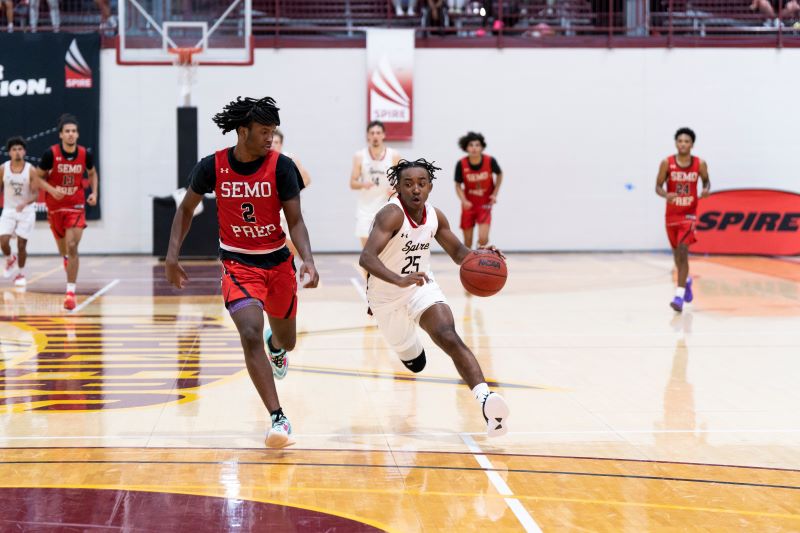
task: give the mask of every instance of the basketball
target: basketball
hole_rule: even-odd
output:
[[[470,293],[476,296],[485,297],[494,295],[504,287],[507,277],[507,267],[504,259],[496,253],[489,250],[474,250],[469,253],[462,263],[460,269],[460,279],[464,288]]]

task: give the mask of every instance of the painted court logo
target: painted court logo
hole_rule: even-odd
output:
[[[7,359],[5,365],[0,365],[0,413],[94,411],[155,406],[196,401],[204,386],[234,377],[244,371],[238,335],[219,320],[208,317],[177,317],[172,315],[103,317],[92,316],[62,317],[25,315],[14,318],[0,317],[0,336],[3,340],[1,354]]]
[[[88,89],[92,88],[92,71],[88,64],[82,55],[75,39],[73,39],[65,56],[65,83],[67,88],[83,88]]]

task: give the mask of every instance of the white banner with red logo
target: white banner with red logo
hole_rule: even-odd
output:
[[[411,29],[367,29],[368,121],[379,120],[385,124],[387,140],[411,140],[413,131],[413,76],[415,32]]]

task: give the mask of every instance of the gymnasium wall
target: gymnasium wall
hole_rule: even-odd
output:
[[[658,162],[673,149],[672,136],[678,126],[689,125],[699,133],[695,152],[708,160],[713,188],[771,187],[797,191],[800,187],[797,165],[797,140],[791,95],[800,87],[800,50],[746,49],[539,49],[439,49],[416,51],[414,142],[396,144],[404,156],[434,158],[443,168],[431,199],[457,225],[459,211],[452,180],[453,167],[461,155],[455,141],[470,128],[486,134],[489,152],[499,160],[506,176],[495,212],[492,241],[506,250],[637,250],[666,248],[662,202],[653,191]],[[200,114],[199,153],[204,154],[236,141],[233,133],[223,138],[209,118],[235,95],[273,95],[281,107],[287,150],[298,155],[313,175],[313,185],[303,193],[304,210],[315,251],[354,251],[358,244],[353,234],[355,194],[347,187],[353,152],[364,144],[366,84],[365,49],[260,49],[253,68],[209,67],[199,69],[193,95]],[[101,147],[103,220],[92,224],[82,243],[83,252],[148,253],[151,249],[151,195],[169,195],[176,181],[175,107],[177,100],[177,74],[172,67],[118,67],[111,49],[102,52]],[[33,252],[50,253],[55,249],[45,224],[39,226],[30,246]]]

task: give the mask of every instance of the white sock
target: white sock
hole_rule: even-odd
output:
[[[72,293],[74,294],[76,290],[76,284],[74,283],[67,283],[66,293]]]
[[[472,389],[475,398],[478,402],[482,404],[486,397],[490,393],[488,385],[484,382],[477,385]]]
[[[683,287],[677,287],[676,290],[676,296],[682,299],[684,298],[685,294],[685,288]]]

